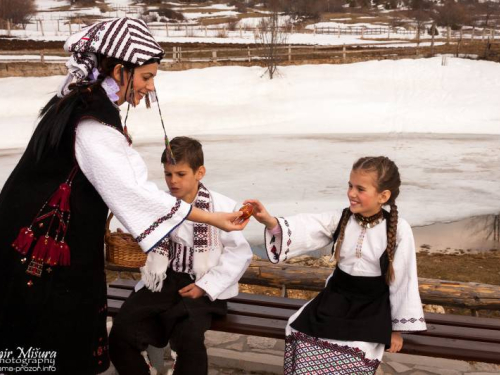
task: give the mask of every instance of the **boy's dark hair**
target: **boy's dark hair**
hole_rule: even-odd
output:
[[[195,139],[188,137],[182,136],[180,137],[176,137],[171,140],[170,144],[174,158],[177,163],[184,162],[188,164],[193,171],[195,171],[200,167],[204,165],[204,156],[202,146],[200,142]],[[162,154],[161,159],[162,164],[167,163],[166,154],[166,150],[164,150]]]

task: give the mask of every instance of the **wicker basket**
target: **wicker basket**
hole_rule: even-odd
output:
[[[107,261],[115,265],[131,268],[138,268],[144,266],[147,256],[142,250],[131,234],[122,232],[119,228],[116,232],[111,233],[109,227],[114,214],[110,213],[106,223],[105,234],[106,256]]]

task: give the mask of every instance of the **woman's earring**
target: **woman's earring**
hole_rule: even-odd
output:
[[[150,109],[151,108],[150,93],[148,92],[145,97],[145,100],[146,108]]]
[[[122,65],[120,69],[120,85],[123,86],[125,84],[124,79],[124,66]]]

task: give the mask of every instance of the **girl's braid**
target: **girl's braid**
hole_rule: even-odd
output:
[[[389,263],[388,268],[386,275],[386,280],[388,284],[394,281],[394,272],[393,263],[396,246],[397,234],[398,213],[398,209],[396,204],[392,202],[391,207],[389,220],[387,224],[388,225],[387,238],[387,251]]]

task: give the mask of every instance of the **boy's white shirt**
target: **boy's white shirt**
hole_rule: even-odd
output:
[[[238,282],[244,273],[251,261],[252,257],[252,252],[250,246],[244,237],[241,231],[226,232],[217,230],[219,236],[218,247],[206,252],[194,254],[193,267],[196,279],[195,284],[204,290],[208,296],[212,301],[218,299],[228,299],[238,294]],[[193,235],[194,223],[190,221],[185,221],[169,235],[171,240],[185,246],[193,248]],[[239,209],[235,201],[219,193],[209,190],[212,199],[215,212],[232,212]]]
[[[193,247],[193,222],[185,220],[191,209],[191,204],[177,200],[168,193],[159,189],[155,184],[147,180],[148,174],[147,168],[141,156],[128,143],[123,134],[111,127],[90,119],[80,122],[76,130],[75,145],[75,155],[80,168],[99,193],[109,208],[131,234],[137,237],[152,228],[150,232],[140,243],[141,248],[146,252],[152,249],[169,234],[176,233],[174,237],[184,245]],[[238,294],[238,282],[252,260],[252,251],[241,231],[226,232],[218,230],[220,240],[218,248],[205,253],[197,258],[205,257],[207,262],[194,261],[194,268],[196,276],[196,284],[204,290],[211,300],[232,298]],[[221,194],[210,191],[213,201],[214,211],[231,212],[238,209],[235,201]],[[155,224],[174,208],[177,202],[179,206],[172,217]],[[142,288],[144,284],[141,280],[136,286],[136,290]],[[149,209],[144,210],[138,204]]]

